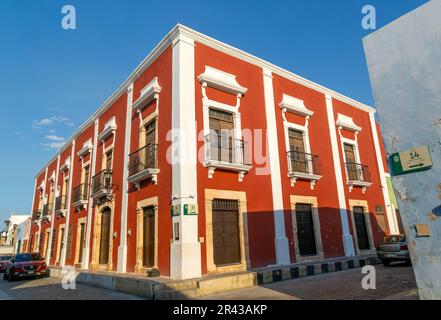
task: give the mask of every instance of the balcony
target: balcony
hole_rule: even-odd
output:
[[[212,178],[216,169],[231,171],[235,171],[239,173],[239,182],[243,181],[244,176],[252,167],[245,159],[245,141],[238,139],[234,139],[225,135],[210,134],[205,136],[205,147],[206,155],[204,164],[208,169],[209,178]]]
[[[313,190],[315,185],[317,181],[321,179],[321,169],[320,160],[318,156],[312,154],[296,151],[287,151],[288,165],[288,175],[291,180],[291,185],[294,186],[297,180],[305,180],[310,182],[311,191]]]
[[[39,220],[41,216],[42,212],[42,210],[40,209],[35,210],[32,214],[32,220]]]
[[[113,172],[110,170],[105,169],[95,175],[92,179],[92,198],[93,198],[99,202],[102,198],[106,198],[110,201],[112,194],[112,187],[113,189],[112,180],[112,176]]]
[[[139,190],[140,182],[149,178],[156,184],[157,182],[157,176],[159,172],[157,160],[157,154],[158,144],[149,144],[145,146],[129,155],[128,176],[128,181],[131,183],[135,183]]]
[[[67,208],[67,203],[68,203],[66,194],[62,196],[60,196],[55,199],[55,212],[59,218],[64,217],[66,216]]]
[[[344,164],[346,168],[347,183],[349,187],[349,191],[352,191],[353,187],[361,187],[363,194],[368,187],[372,185],[371,178],[368,166],[352,162],[348,162]]]
[[[72,200],[73,202],[73,206],[75,210],[79,211],[87,205],[88,201],[88,194],[89,184],[87,184],[83,183],[74,188],[73,188],[72,192],[73,196]]]
[[[52,212],[52,208],[53,204],[52,203],[48,203],[43,206],[42,215],[42,219],[45,223],[46,222],[50,221],[50,219]]]

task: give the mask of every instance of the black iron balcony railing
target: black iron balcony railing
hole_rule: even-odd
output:
[[[68,209],[67,208],[67,196],[66,195],[60,196],[55,199],[55,211],[57,212]]]
[[[371,182],[371,178],[368,166],[356,163],[350,162],[346,162],[345,164],[347,173],[347,177],[349,181],[353,181],[366,182],[370,183]]]
[[[92,179],[92,194],[95,194],[103,191],[107,191],[110,192],[112,188],[112,170],[109,170],[105,169],[95,175]]]
[[[32,218],[33,220],[37,220],[39,219],[41,215],[41,211],[43,210],[40,209],[35,210],[32,214]]]
[[[129,176],[132,176],[138,173],[147,169],[157,169],[158,166],[157,161],[157,154],[158,144],[149,144],[145,146],[134,152],[129,155],[129,163],[128,168],[129,172]]]
[[[245,148],[246,144],[243,140],[239,139],[233,139],[232,137],[227,135],[210,134],[205,136],[205,141],[207,148],[206,161],[217,161],[226,163],[247,165],[251,162],[246,159]]]
[[[297,151],[290,151],[287,152],[289,168],[288,167],[289,172],[297,172],[301,173],[317,175],[321,175],[321,168],[319,156],[311,154]]]
[[[83,183],[72,189],[73,198],[72,199],[73,203],[76,203],[82,201],[87,201],[88,196],[88,192],[89,184]]]
[[[48,203],[43,206],[42,215],[43,218],[51,215],[52,208],[53,204],[52,203]]]

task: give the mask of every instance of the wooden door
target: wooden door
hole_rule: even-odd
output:
[[[144,153],[142,156],[142,164],[143,164],[145,168],[155,168],[155,154],[156,132],[156,121],[154,120],[149,123],[145,126],[146,132],[145,143],[146,147],[143,149]]]
[[[241,263],[239,224],[239,214],[237,201],[233,200],[214,199],[212,206],[212,213],[213,219],[212,223],[213,233],[213,246],[214,264],[217,266],[222,266]]]
[[[370,248],[369,243],[367,229],[365,218],[364,209],[364,207],[356,206],[353,209],[354,219],[357,235],[358,242],[358,246],[360,250],[367,250]]]
[[[315,255],[317,254],[313,221],[312,212],[312,208],[311,204],[296,204],[296,212],[297,234],[299,253],[302,256]]]
[[[78,259],[78,263],[82,263],[83,251],[84,246],[85,228],[85,224],[83,223],[82,222],[79,226],[80,230],[79,239],[79,246]]]
[[[234,158],[233,157],[233,131],[234,127],[232,114],[216,110],[210,110],[209,114],[210,120],[210,138],[211,154],[212,160],[214,160],[232,163]]]
[[[303,132],[291,129],[289,129],[289,144],[290,148],[291,166],[292,171],[299,172],[304,172],[304,173],[308,172],[308,164],[306,160]]]
[[[58,259],[56,260],[60,261],[61,257],[61,253],[62,249],[64,246],[64,228],[61,228],[59,232],[59,237],[60,237],[59,241],[60,245],[58,249]]]
[[[350,144],[345,143],[344,146],[346,165],[348,176],[348,180],[358,180],[357,168],[355,154],[354,146]]]
[[[143,267],[154,267],[154,258],[155,236],[155,221],[154,206],[149,207],[143,208],[143,257],[142,255],[143,261]]]
[[[101,215],[101,230],[100,245],[99,260],[99,264],[106,264],[109,262],[109,258],[110,236],[110,228],[111,212],[109,208],[105,208]]]

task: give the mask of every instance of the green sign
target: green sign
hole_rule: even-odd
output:
[[[197,215],[197,205],[193,204],[185,204],[184,207],[184,215]]]
[[[433,165],[429,147],[426,145],[417,147],[401,152],[392,154],[391,156],[392,170],[394,175],[400,175],[430,169]]]
[[[180,211],[180,205],[172,205],[171,208],[171,215],[172,217],[176,216],[179,216],[181,212]]]

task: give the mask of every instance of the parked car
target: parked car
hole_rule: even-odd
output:
[[[47,271],[47,267],[45,262],[43,258],[37,253],[16,253],[12,258],[8,264],[6,265],[6,269],[4,273],[4,280],[12,281],[17,278],[22,277],[40,277],[46,275]]]
[[[5,270],[8,263],[9,265],[11,258],[12,260],[12,255],[0,255],[0,273],[3,273]]]
[[[410,264],[411,262],[408,248],[405,235],[392,235],[384,238],[377,248],[377,255],[384,265],[388,265],[394,261],[404,261]]]

